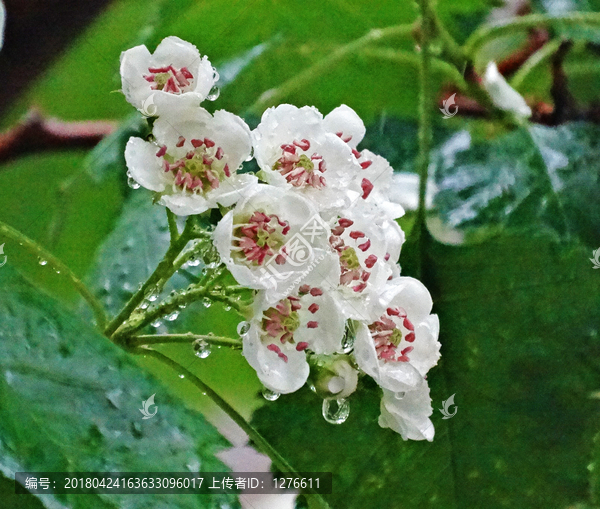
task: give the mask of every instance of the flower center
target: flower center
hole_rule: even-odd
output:
[[[317,172],[324,173],[326,170],[326,166],[322,156],[314,153],[309,157],[307,154],[310,147],[310,141],[303,139],[299,141],[295,140],[292,144],[287,144],[281,145],[282,155],[273,166],[273,170],[278,172],[286,178],[287,182],[296,187],[311,187],[319,189],[325,186],[326,182],[325,178]]]
[[[150,83],[153,90],[159,90],[170,93],[177,94],[185,93],[191,89],[193,74],[185,67],[178,69],[171,65],[163,67],[151,67],[147,70],[151,73],[143,77]]]
[[[300,325],[300,319],[297,311],[301,308],[299,298],[290,296],[279,301],[276,306],[268,309],[263,313],[262,327],[263,335],[261,340],[267,344],[267,349],[275,353],[287,363],[288,357],[283,353],[281,345],[295,345],[296,351],[303,351],[308,347],[308,343],[302,342],[295,344],[293,335]]]
[[[391,307],[387,309],[386,314],[381,316],[379,320],[369,325],[369,329],[375,344],[378,358],[386,362],[410,362],[408,355],[413,349],[411,345],[415,340],[414,326],[407,317],[406,311],[402,308],[398,307]]]
[[[362,292],[367,286],[367,282],[371,274],[370,269],[374,266],[378,259],[375,254],[369,254],[362,265],[356,249],[366,253],[371,249],[371,242],[362,231],[352,230],[346,235],[346,231],[354,224],[352,220],[344,218],[340,218],[332,229],[332,235],[329,240],[331,247],[339,254],[341,270],[340,284],[349,286],[357,293]],[[356,248],[345,243],[351,239],[356,244]]]
[[[280,250],[275,260],[279,264],[284,264],[286,255],[285,248],[281,249],[286,241],[286,235],[290,232],[289,222],[280,220],[277,215],[268,215],[261,211],[255,211],[252,215],[234,217],[234,241],[237,245],[233,247],[234,253],[245,263],[256,266],[263,265],[267,257],[271,257]]]
[[[194,139],[190,141],[192,148],[184,157],[176,159],[169,155],[165,145],[156,154],[162,161],[164,172],[173,174],[174,180],[174,185],[184,190],[196,192],[218,188],[221,182],[231,175],[228,165],[223,163],[223,149],[217,146],[212,140],[205,138],[204,140]],[[182,147],[186,142],[185,138],[180,137],[176,147]]]

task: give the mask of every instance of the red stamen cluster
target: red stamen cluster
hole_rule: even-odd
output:
[[[169,66],[149,68],[148,70],[150,74],[143,76],[150,83],[153,90],[160,90],[175,94],[180,94],[185,92],[185,88],[191,86],[191,81],[194,77],[192,73],[185,66],[178,70],[170,64]]]
[[[326,172],[326,165],[323,157],[315,153],[309,157],[303,152],[307,152],[311,146],[309,140],[303,139],[299,141],[295,140],[292,144],[285,144],[281,145],[282,155],[276,162],[273,169],[280,172],[286,179],[289,183],[296,187],[308,186],[320,189],[326,185],[326,181],[324,177],[316,172],[317,169],[320,173]]]
[[[402,308],[398,307],[389,307],[386,311],[386,315],[382,315],[379,320],[369,325],[369,329],[373,338],[379,359],[392,362],[409,362],[408,354],[415,348],[409,345],[399,351],[402,338],[409,343],[415,342],[414,326],[407,317],[406,311]],[[404,329],[409,332],[403,334],[400,328],[400,322]]]
[[[274,255],[274,249],[278,248],[278,242],[272,238],[273,234],[279,233],[284,236],[288,234],[290,227],[288,222],[280,220],[277,215],[268,215],[263,212],[255,211],[246,224],[238,225],[239,231],[238,246],[237,250],[242,251],[247,260],[255,263],[259,265],[263,264],[266,258]],[[286,252],[284,247],[281,252],[275,259],[276,263],[281,264],[285,263]]]

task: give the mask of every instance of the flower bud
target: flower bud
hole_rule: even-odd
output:
[[[316,393],[321,397],[325,399],[339,399],[346,398],[352,394],[356,389],[358,380],[358,372],[351,362],[349,357],[345,355],[327,356],[322,355],[320,356],[314,356],[311,363],[311,373],[310,378]]]

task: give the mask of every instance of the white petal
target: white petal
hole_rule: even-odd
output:
[[[489,94],[495,106],[506,111],[512,112],[518,116],[527,118],[531,116],[532,112],[522,96],[508,84],[503,76],[499,72],[495,62],[490,62],[487,67],[483,79],[483,85]]]
[[[135,107],[141,109],[146,98],[153,92],[148,82],[143,77],[147,74],[151,56],[149,51],[144,45],[140,45],[121,53],[120,62],[120,71],[122,82],[122,89],[127,101]]]
[[[432,441],[435,433],[434,427],[429,417],[433,412],[431,404],[430,392],[427,384],[423,384],[420,388],[412,391],[405,392],[404,396],[384,389],[384,393],[381,402],[381,414],[379,420],[380,426],[384,428],[390,428],[400,434],[404,440],[424,440]]]
[[[426,319],[429,315],[433,306],[433,302],[430,294],[426,287],[419,281],[413,278],[407,277],[400,277],[393,280],[389,281],[385,290],[381,297],[381,300],[384,307],[391,306],[400,306],[406,311],[409,319],[415,326]]]
[[[356,147],[364,137],[366,130],[363,121],[353,109],[346,105],[341,105],[330,112],[324,119],[324,123],[325,129],[331,133],[336,134],[340,132],[343,133],[343,138],[351,137],[348,143],[352,148]]]
[[[293,392],[301,388],[307,380],[309,372],[309,366],[307,362],[305,353],[296,351],[293,347],[281,349],[287,357],[287,362],[280,358],[275,352],[269,351],[260,339],[257,324],[253,323],[248,333],[243,339],[243,355],[251,366],[255,369],[260,380],[267,388],[275,392],[284,394]]]
[[[174,214],[183,216],[199,214],[209,209],[210,205],[205,198],[197,194],[189,194],[180,193],[176,194],[163,194],[158,202],[170,209]]]
[[[160,192],[164,190],[167,181],[163,175],[164,171],[156,154],[159,148],[155,144],[145,141],[140,138],[133,137],[128,140],[125,151],[125,158],[127,167],[132,178],[142,186],[150,190]]]
[[[416,338],[412,345],[414,349],[410,354],[410,363],[419,371],[421,375],[425,376],[430,369],[437,364],[440,357],[440,352],[441,344],[437,341],[439,334],[439,320],[437,315],[430,315],[427,319],[415,326],[415,334]]]
[[[345,331],[345,318],[331,295],[327,292],[320,296],[315,297],[309,294],[301,297],[300,302],[302,307],[298,312],[300,320],[300,327],[294,332],[294,339],[296,343],[303,342],[307,342],[311,350],[318,354],[331,354],[342,351],[342,342]],[[307,309],[313,304],[320,306],[314,314]],[[308,322],[317,322],[318,326],[315,328],[307,328]]]

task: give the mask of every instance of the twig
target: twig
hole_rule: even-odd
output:
[[[52,118],[48,119],[43,118],[40,112],[32,109],[21,122],[0,135],[0,164],[22,155],[41,152],[78,148],[91,148],[95,146],[105,137],[113,132],[117,126],[117,122],[107,121],[67,122]]]
[[[133,347],[138,347],[144,345],[176,343],[191,343],[200,340],[206,341],[207,343],[219,346],[224,346],[239,349],[242,347],[242,341],[239,339],[210,335],[199,335],[191,333],[185,334],[172,334],[150,335],[140,335],[132,337],[128,339],[128,344]]]

